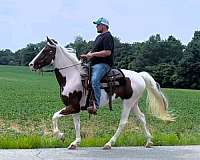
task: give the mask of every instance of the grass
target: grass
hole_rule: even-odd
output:
[[[54,74],[46,73],[43,76],[30,71],[27,67],[5,66],[0,66],[0,135],[1,139],[0,144],[0,148],[32,148],[55,147],[65,147],[73,141],[75,137],[73,123],[71,117],[62,118],[59,123],[60,125],[60,129],[65,133],[66,139],[64,143],[52,137],[52,124],[51,120],[54,113],[64,107],[59,96],[59,87],[56,81]],[[169,101],[169,108],[177,118],[175,122],[171,123],[167,123],[155,118],[148,114],[145,102],[146,95],[144,95],[140,102],[140,109],[145,113],[147,122],[153,136],[154,145],[175,145],[200,144],[200,113],[199,109],[200,95],[200,91],[196,90],[168,89],[163,89],[164,93]],[[98,111],[98,115],[89,119],[86,112],[81,112],[81,131],[82,141],[81,146],[103,146],[112,136],[116,131],[119,121],[121,110],[121,100],[116,100],[113,105],[113,110],[115,111],[110,112],[108,107],[104,107]],[[142,128],[135,119],[133,114],[131,114],[127,125],[124,132],[120,136],[116,143],[116,146],[138,146],[146,144]]]

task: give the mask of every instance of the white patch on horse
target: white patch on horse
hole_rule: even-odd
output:
[[[73,93],[75,91],[82,91],[82,85],[81,85],[76,77],[76,75],[74,78],[69,80],[68,82],[66,78],[66,86],[65,84],[64,88],[62,92],[62,95],[69,96],[69,93]]]
[[[35,61],[42,53],[45,48],[45,46],[33,59],[29,64],[30,69],[33,70],[34,70],[33,65]]]
[[[81,91],[83,90],[81,82],[80,71],[80,66],[73,66],[59,71],[63,77],[66,77],[66,84],[64,87],[63,92],[62,90],[62,95],[69,96],[69,93],[73,93],[75,91]],[[55,67],[56,68],[61,68],[65,66],[71,66],[80,63],[76,57],[76,56],[73,49],[69,48],[66,49],[61,46],[57,45],[56,46],[56,56],[54,61]],[[63,58],[58,58],[58,57],[62,57]]]

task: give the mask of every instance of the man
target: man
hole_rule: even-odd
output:
[[[84,55],[81,55],[81,58],[87,58],[91,63],[92,75],[91,80],[92,88],[94,93],[95,99],[95,106],[90,106],[87,108],[88,112],[92,114],[96,114],[97,109],[98,109],[100,104],[101,90],[101,86],[100,82],[101,80],[106,74],[109,71],[113,64],[114,41],[110,32],[108,31],[109,27],[109,23],[108,20],[102,17],[93,22],[95,25],[96,23],[97,32],[100,33],[95,39],[93,47],[91,51]]]

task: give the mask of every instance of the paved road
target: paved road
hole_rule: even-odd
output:
[[[197,146],[176,146],[178,147],[170,146],[166,146],[149,148],[139,147],[114,147],[110,150],[102,150],[102,148],[80,148],[77,150],[69,150],[65,148],[47,149],[26,149],[16,150],[14,149],[10,150],[6,150],[0,149],[0,160],[73,160],[109,160],[164,160],[200,160],[200,145],[195,145]]]

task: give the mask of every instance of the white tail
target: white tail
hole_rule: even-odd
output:
[[[174,121],[175,119],[175,118],[171,116],[169,112],[167,111],[168,107],[168,102],[166,98],[162,92],[158,83],[154,80],[152,76],[146,72],[140,72],[139,74],[142,76],[145,81],[147,89],[147,101],[146,99],[147,104],[149,107],[149,111],[155,116],[163,120],[168,121]]]

